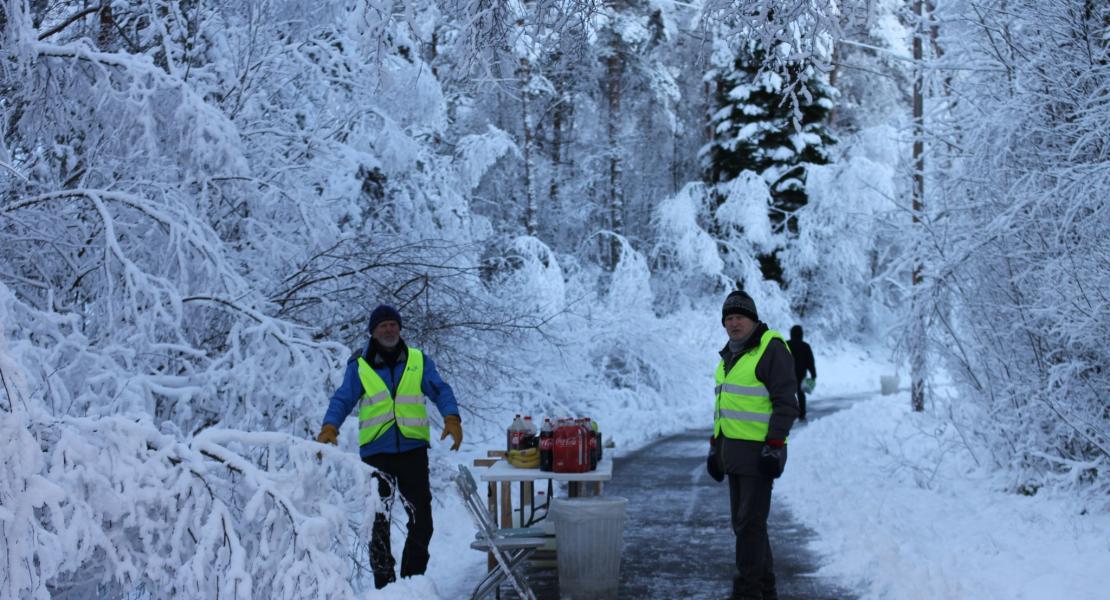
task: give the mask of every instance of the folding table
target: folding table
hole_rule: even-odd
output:
[[[478,470],[480,480],[488,483],[487,496],[491,514],[500,514],[500,527],[505,528],[512,527],[512,514],[513,510],[510,486],[512,482],[520,482],[521,514],[521,527],[531,524],[525,518],[525,505],[531,507],[532,503],[534,482],[538,480],[563,481],[569,483],[568,496],[573,497],[588,495],[601,495],[603,482],[611,480],[613,466],[611,458],[603,458],[598,464],[596,470],[579,473],[559,473],[541,470],[537,468],[530,469],[513,467],[504,459],[498,460],[487,468]],[[498,498],[498,483],[500,483],[500,502]]]

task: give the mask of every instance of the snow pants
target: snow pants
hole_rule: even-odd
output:
[[[776,583],[773,569],[773,557],[768,537],[767,522],[769,514],[773,482],[771,478],[742,476],[729,474],[729,484],[732,526],[736,539],[735,556],[738,575],[734,576],[732,598],[739,600],[778,600]]]
[[[429,545],[433,531],[432,511],[427,447],[396,454],[378,454],[363,458],[364,462],[376,468],[379,472],[374,475],[378,482],[379,496],[383,503],[383,511],[375,515],[370,546],[370,558],[376,588],[380,589],[397,579],[394,569],[396,563],[391,551],[390,535],[391,529],[391,509],[399,493],[407,515],[407,536],[401,560],[400,577],[406,577],[424,574],[429,558]]]

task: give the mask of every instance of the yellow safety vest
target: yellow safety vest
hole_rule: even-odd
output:
[[[359,404],[359,444],[365,445],[381,437],[395,421],[401,434],[411,439],[430,441],[430,432],[424,396],[421,388],[424,361],[422,352],[409,347],[404,370],[397,388],[397,397],[393,397],[384,381],[362,357],[358,357],[358,373],[364,392]]]
[[[756,366],[764,354],[771,340],[778,339],[786,343],[784,338],[778,331],[768,330],[762,334],[759,347],[749,351],[739,358],[729,372],[725,374],[725,363],[722,359],[716,370],[714,435],[738,440],[765,441],[768,432],[772,406],[767,388],[755,375]]]

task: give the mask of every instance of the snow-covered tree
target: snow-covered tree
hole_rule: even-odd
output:
[[[1106,290],[1110,275],[1106,191],[1110,185],[1107,141],[1110,137],[1110,110],[1106,102],[1106,83],[1110,78],[1110,10],[1105,4],[1068,0],[1040,2],[1028,1],[982,4],[956,1],[939,4],[933,14],[939,23],[937,73],[929,88],[928,188],[922,228],[927,267],[923,274],[933,353],[951,368],[968,400],[954,419],[964,426],[979,460],[1006,470],[1014,489],[1030,494],[1043,487],[1076,489],[1103,507],[1110,481],[1104,476],[1110,456],[1110,418],[1105,396],[1110,383],[1105,337],[1110,334]],[[946,69],[959,65],[974,65],[974,70]]]
[[[314,590],[322,597],[349,597],[358,586],[358,548],[366,548],[361,518],[374,504],[368,472],[355,456],[313,461],[318,446],[309,441],[350,348],[365,344],[365,315],[378,301],[399,304],[409,318],[407,337],[438,356],[445,373],[468,368],[479,375],[457,382],[462,393],[498,372],[479,339],[529,329],[531,312],[496,301],[474,272],[481,221],[473,222],[465,196],[463,159],[435,145],[447,126],[443,89],[414,51],[430,12],[397,13],[372,3],[305,5],[279,1],[248,4],[216,1],[113,3],[109,9],[4,1],[0,51],[0,372],[5,394],[0,420],[19,452],[5,452],[0,540],[6,597],[176,590],[184,597],[249,597]],[[487,409],[480,399],[469,410]]]
[[[829,163],[831,146],[835,140],[828,128],[827,119],[837,93],[811,64],[787,64],[785,77],[779,72],[768,69],[764,50],[753,44],[748,44],[727,64],[719,64],[706,76],[713,79],[716,92],[710,122],[714,137],[703,151],[708,182],[719,184],[729,182],[747,172],[759,174],[769,186],[771,195],[770,217],[776,231],[786,237],[797,233],[797,221],[794,214],[808,202],[805,187],[807,165],[819,165]],[[773,247],[760,257],[764,278],[783,282],[782,270]]]

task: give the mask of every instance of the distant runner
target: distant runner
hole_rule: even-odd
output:
[[[817,375],[816,373],[814,356],[809,344],[803,341],[803,328],[799,325],[794,325],[790,331],[790,338],[788,345],[794,360],[794,370],[797,382],[797,397],[799,409],[799,420],[806,420],[806,394],[813,391]],[[807,371],[812,375],[810,379],[804,379]]]

